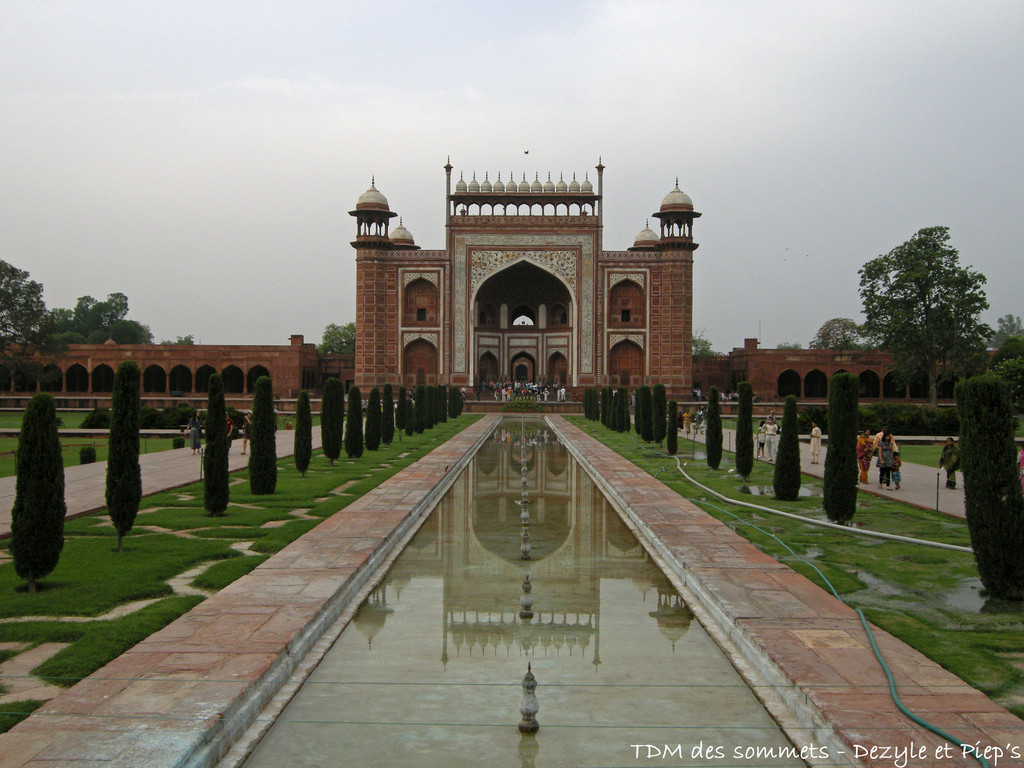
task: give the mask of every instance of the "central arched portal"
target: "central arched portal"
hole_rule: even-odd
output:
[[[473,360],[477,362],[474,378],[476,385],[509,382],[508,381],[572,385],[575,377],[574,367],[576,342],[575,299],[566,284],[552,273],[529,261],[520,260],[483,281],[473,299]]]

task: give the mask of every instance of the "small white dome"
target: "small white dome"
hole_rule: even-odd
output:
[[[574,172],[573,178],[569,185],[569,193],[580,193],[580,185],[576,178]]]
[[[481,183],[480,187],[480,191],[484,193],[490,193],[492,190],[492,186],[490,181],[486,172],[485,173],[485,180]]]
[[[543,191],[546,193],[551,193],[555,192],[555,186],[552,181],[549,172],[547,181],[544,184]]]
[[[505,193],[505,187],[504,183],[500,180],[500,173],[499,171],[497,181],[493,185],[493,192],[498,193]]]
[[[463,193],[467,192],[467,185],[463,178],[460,172],[460,178],[456,185],[456,193]]]
[[[581,192],[584,193],[588,193],[588,194],[593,192],[593,187],[589,179],[588,174],[581,186]]]
[[[560,173],[560,179],[556,186],[556,192],[560,193],[564,193],[568,191],[568,186]]]
[[[475,171],[473,177],[469,183],[468,188],[469,193],[478,193],[480,190],[480,185],[475,176]]]
[[[389,210],[388,202],[384,195],[377,190],[372,181],[371,187],[358,198],[356,209],[371,208]]]
[[[659,235],[647,226],[637,234],[634,243],[634,247],[646,247],[656,245],[660,240]]]
[[[397,244],[412,245],[414,244],[414,240],[410,231],[403,226],[401,218],[398,227],[391,231],[391,241]]]
[[[689,207],[691,210],[693,206],[692,200],[688,195],[680,190],[677,179],[675,188],[666,195],[662,202],[661,211],[677,209],[681,207]]]

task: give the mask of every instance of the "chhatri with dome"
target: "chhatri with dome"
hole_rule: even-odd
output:
[[[445,249],[421,249],[396,213],[373,181],[349,214],[356,218],[357,291],[355,385],[366,388],[396,382],[405,386],[444,384],[470,388],[513,381],[544,383],[573,390],[597,385],[624,386],[664,383],[671,396],[690,392],[691,370],[693,220],[701,215],[676,182],[652,216],[660,222],[656,232],[648,223],[625,250],[605,250],[603,239],[603,165],[599,161],[594,182],[589,172],[545,174],[461,171],[455,179],[452,163],[446,164]]]

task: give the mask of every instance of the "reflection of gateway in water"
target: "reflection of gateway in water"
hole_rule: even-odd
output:
[[[692,614],[661,572],[652,567],[648,555],[605,498],[570,457],[567,450],[540,429],[528,434],[526,450],[530,499],[532,562],[522,563],[518,550],[519,499],[521,492],[521,446],[518,433],[499,429],[475,458],[475,470],[461,477],[359,612],[354,622],[370,641],[392,612],[386,601],[387,592],[416,575],[442,575],[444,580],[442,662],[465,655],[578,656],[600,665],[600,579],[628,579],[645,598],[654,589],[658,598],[657,609],[647,613],[656,621],[663,636],[673,644],[686,633]],[[521,583],[527,570],[535,587],[532,621],[519,618]]]
[[[585,472],[537,421],[521,436],[517,422],[495,432],[430,516],[246,761],[245,768],[299,768],[328,765],[449,767],[458,765],[533,766],[539,750],[546,765],[579,767],[635,764],[632,745],[691,742],[778,748],[789,744],[740,677]],[[519,733],[528,663],[536,677],[540,730],[536,735]],[[520,561],[521,504],[526,477],[534,559]],[[676,760],[658,761],[662,766],[690,765],[688,750]],[[772,759],[773,768],[804,765],[798,760]]]

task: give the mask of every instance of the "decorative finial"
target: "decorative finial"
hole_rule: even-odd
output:
[[[536,715],[539,710],[539,703],[535,694],[537,686],[536,678],[532,673],[532,664],[528,662],[528,670],[522,681],[523,695],[521,699],[519,708],[522,718],[518,728],[521,733],[536,733],[539,729],[539,724],[536,719]]]
[[[532,619],[534,614],[532,610],[533,601],[532,593],[532,586],[530,580],[529,574],[526,574],[522,587],[523,593],[520,599],[521,610],[518,615],[522,619],[527,621]]]
[[[675,180],[675,188],[678,189],[679,187],[678,175]]]
[[[371,188],[375,188],[375,176],[372,176],[371,179]]]

